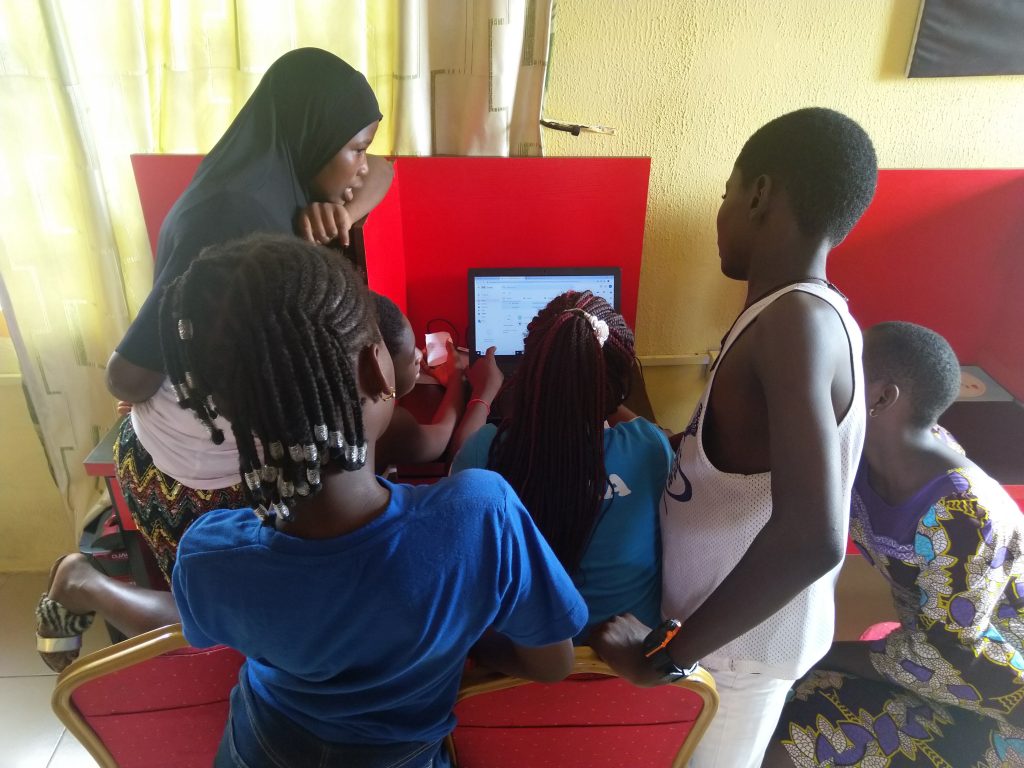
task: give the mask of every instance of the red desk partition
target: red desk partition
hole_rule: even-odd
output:
[[[395,179],[387,196],[369,217],[363,229],[369,287],[390,297],[406,310],[416,332],[422,333],[431,319],[441,318],[453,325],[464,340],[468,302],[466,276],[469,267],[620,266],[622,314],[631,326],[635,326],[650,164],[650,158],[471,158],[401,157],[395,161]],[[132,160],[153,252],[163,218],[190,180],[202,157],[197,155],[133,155]]]
[[[864,328],[885,320],[906,320],[927,326],[947,337],[963,364],[979,365],[1020,401],[1024,398],[1024,294],[1024,170],[880,170],[877,196],[861,221],[830,258],[830,277],[850,299],[851,311]]]
[[[650,164],[650,158],[398,158],[395,185],[364,226],[369,285],[405,305],[415,331],[422,332],[430,320],[440,318],[452,324],[464,341],[467,324],[467,270],[472,267],[593,266],[620,266],[622,271],[621,311],[629,325],[635,326]]]
[[[881,170],[876,197],[864,218],[830,259],[830,278],[849,296],[851,310],[863,328],[885,320],[905,320],[931,327],[949,340],[962,364],[979,366],[1017,399],[1000,402],[958,401],[939,421],[956,436],[971,457],[1003,484],[1024,484],[1024,392],[1024,231],[1024,169],[1007,170]]]

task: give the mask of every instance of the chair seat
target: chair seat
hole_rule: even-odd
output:
[[[154,711],[94,716],[88,718],[90,726],[109,751],[118,766],[136,766],[148,768],[209,768],[220,743],[228,717],[229,705],[227,699],[206,704]]]
[[[454,735],[459,768],[501,768],[514,766],[536,768],[667,768],[673,764],[681,745],[685,742],[693,726],[691,722],[682,724],[667,724],[632,726],[505,728],[459,726]]]
[[[703,701],[695,694],[685,696],[675,689],[665,686],[649,689],[639,688],[618,677],[592,676],[571,676],[567,681],[552,685],[530,684],[464,700],[457,705],[455,711],[460,728],[479,726],[495,728],[544,728],[556,721],[559,726],[622,726],[627,727],[683,723],[692,725],[701,712]],[[537,707],[538,700],[546,702],[544,707]]]
[[[588,647],[575,648],[574,674],[558,684],[538,684],[491,674],[480,668],[466,671],[455,712],[458,723],[450,741],[457,768],[623,768],[679,768],[685,764],[718,706],[712,678],[702,669],[686,680],[653,688],[639,688],[619,678]]]
[[[78,659],[59,675],[52,702],[55,713],[102,768],[208,768],[212,763],[228,719],[229,697],[245,657],[225,646],[202,649],[189,648],[178,624],[156,629]]]
[[[75,691],[71,698],[74,705],[84,717],[90,720],[101,717],[124,714],[136,714],[202,706],[215,702],[226,703],[226,695],[237,682],[238,671],[245,658],[235,651],[222,646],[206,649],[185,648],[173,651],[149,660],[144,664],[126,668],[97,679]]]

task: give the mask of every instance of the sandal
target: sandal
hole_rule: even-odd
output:
[[[46,592],[42,595],[35,609],[36,623],[37,650],[48,667],[57,673],[61,672],[79,656],[82,643],[82,635],[94,621],[95,611],[84,614],[76,614],[69,611],[61,604],[48,596],[57,570],[66,555],[57,559],[51,568]]]

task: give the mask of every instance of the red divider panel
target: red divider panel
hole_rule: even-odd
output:
[[[881,170],[875,200],[856,228],[830,259],[830,277],[850,299],[851,311],[864,328],[885,320],[905,320],[927,325],[947,338],[963,364],[980,364],[1019,399],[1024,399],[1024,340],[1017,329],[1024,327],[1024,271],[1020,266],[1024,229],[1024,169],[1008,170]]]
[[[402,157],[396,161],[397,196],[394,189],[370,217],[365,228],[367,263],[371,287],[384,292],[399,281],[387,270],[404,270],[409,317],[416,332],[423,332],[430,320],[441,317],[454,325],[463,341],[468,320],[467,271],[470,267],[593,266],[620,266],[622,271],[622,313],[629,324],[635,325],[650,163],[650,158],[474,158]],[[401,233],[384,235],[376,230],[393,228],[396,206],[400,206]],[[397,256],[404,250],[404,265]]]
[[[407,292],[406,287],[407,282],[402,199],[402,182],[396,173],[391,186],[384,199],[371,213],[363,229],[363,242],[366,255],[367,280],[370,288],[392,299],[404,312],[408,312]]]

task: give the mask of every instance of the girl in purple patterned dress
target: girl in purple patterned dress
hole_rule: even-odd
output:
[[[910,323],[890,322],[874,326],[865,336],[864,356],[869,414],[864,455],[852,498],[851,535],[868,561],[889,581],[900,626],[880,641],[836,641],[829,652],[796,687],[794,699],[784,709],[764,766],[848,766],[1024,766],[1024,517],[1006,491],[946,440],[937,438],[931,426],[958,395],[960,376],[958,361],[948,343],[935,332]]]

